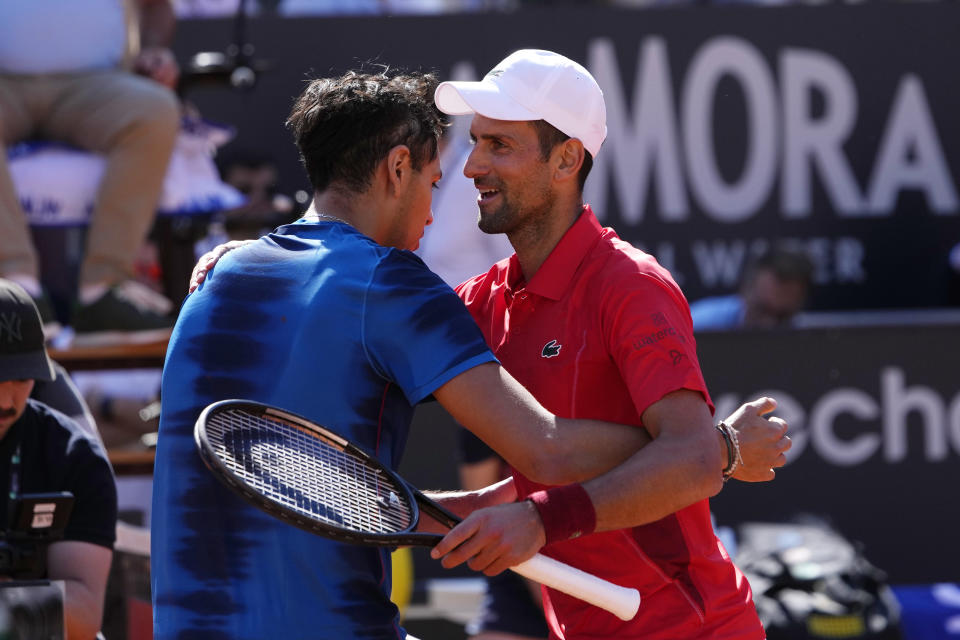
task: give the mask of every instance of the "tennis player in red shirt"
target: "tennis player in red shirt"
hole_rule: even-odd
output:
[[[600,609],[547,588],[543,600],[552,638],[567,640],[605,639],[764,639],[765,633],[754,609],[750,587],[712,531],[708,500],[731,474],[746,480],[770,480],[774,469],[737,469],[736,437],[722,433],[731,453],[724,468],[717,455],[718,441],[712,403],[698,364],[689,307],[674,279],[651,256],[622,241],[612,229],[602,227],[582,196],[584,181],[607,133],[603,92],[584,66],[548,51],[522,50],[507,57],[480,82],[443,82],[436,91],[436,106],[450,115],[474,114],[470,131],[475,146],[463,170],[479,189],[479,228],[487,233],[506,233],[517,253],[456,288],[500,361],[547,409],[562,417],[599,419],[645,427],[654,440],[613,472],[581,484],[545,488],[514,472],[513,491],[520,502],[475,512],[432,552],[449,568],[467,560],[473,569],[496,573],[503,539],[517,545],[517,531],[531,531],[531,553],[544,544],[543,553],[616,583],[638,588],[643,598],[637,617],[627,623]],[[765,398],[738,410],[768,413],[776,404]],[[789,448],[785,424],[772,417],[783,429],[782,450]]]

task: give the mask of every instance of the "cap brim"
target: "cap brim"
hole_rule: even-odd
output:
[[[0,357],[0,381],[19,380],[37,380],[52,381],[55,377],[53,366],[44,349],[35,352],[4,355]]]
[[[528,109],[508,96],[494,82],[482,81],[477,82],[455,81],[448,81],[440,84],[435,91],[435,104],[440,111],[449,115],[465,115],[474,113],[496,120],[520,121],[539,120],[542,116]]]

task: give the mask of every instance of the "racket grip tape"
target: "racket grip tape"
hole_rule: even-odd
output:
[[[543,555],[537,554],[528,560],[511,568],[516,573],[593,605],[606,610],[625,621],[633,619],[639,608],[641,597],[636,589],[617,585]]]

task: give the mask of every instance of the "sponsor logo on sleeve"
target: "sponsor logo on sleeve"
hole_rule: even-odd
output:
[[[667,327],[633,339],[633,347],[638,350],[655,345],[660,342],[668,338],[674,338],[678,337],[678,333],[673,327],[667,326]]]

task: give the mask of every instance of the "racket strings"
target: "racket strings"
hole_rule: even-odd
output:
[[[301,429],[243,411],[233,410],[211,416],[206,427],[208,439],[215,453],[228,469],[263,497],[312,520],[326,525],[359,532],[394,533],[408,529],[412,523],[412,511],[403,491],[390,478],[369,465],[360,457],[333,446]]]

